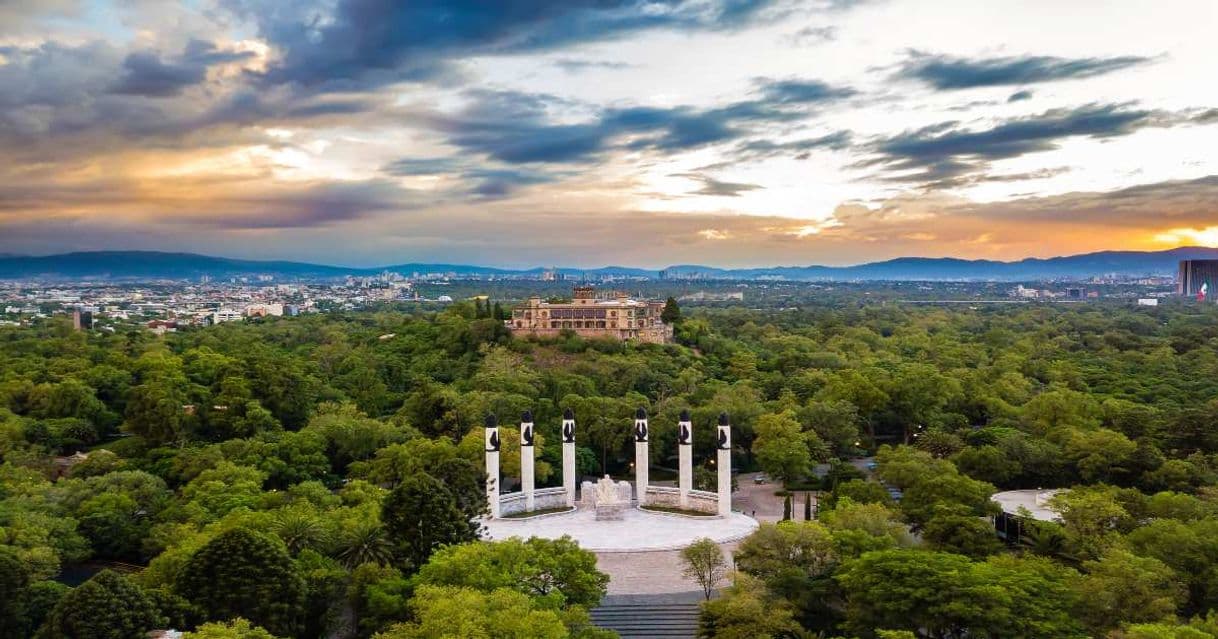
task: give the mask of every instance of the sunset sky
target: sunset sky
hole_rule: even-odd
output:
[[[1115,249],[1151,249],[1218,244],[1218,3],[1213,0],[1025,0],[1016,4],[970,0],[665,1],[575,0],[422,1],[358,0],[234,0],[146,1],[0,0],[0,253],[42,254],[74,250],[149,249],[364,266],[419,261],[511,266],[850,264],[907,255],[1007,259]]]

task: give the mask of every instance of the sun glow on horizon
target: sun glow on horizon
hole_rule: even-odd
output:
[[[1178,228],[1165,231],[1154,236],[1155,241],[1163,244],[1218,246],[1218,225],[1202,228]]]

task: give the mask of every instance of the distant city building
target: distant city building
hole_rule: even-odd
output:
[[[1158,306],[1160,300],[1156,298],[1140,298],[1136,301],[1138,306],[1144,306],[1151,307]]]
[[[146,323],[147,328],[153,333],[159,336],[164,334],[167,332],[176,332],[178,327],[177,321],[171,320],[163,320],[155,319]]]
[[[245,307],[245,315],[249,317],[284,316],[284,305],[275,303],[273,304],[256,304]]]
[[[584,337],[611,337],[622,340],[634,340],[651,343],[667,343],[672,341],[672,328],[661,321],[660,316],[665,302],[630,299],[626,294],[616,292],[609,296],[599,296],[593,287],[581,286],[574,289],[574,299],[570,302],[547,302],[536,296],[532,297],[524,304],[513,309],[511,319],[505,322],[512,330],[542,336],[556,336],[566,329]]]
[[[72,312],[73,323],[73,327],[76,331],[93,329],[93,314],[91,311],[87,311],[77,308]]]
[[[1079,288],[1067,288],[1067,298],[1072,299],[1083,299],[1083,289]]]
[[[1218,285],[1218,260],[1185,260],[1180,262],[1176,284],[1178,295],[1193,297],[1205,300],[1213,299],[1215,295],[1214,286]]]
[[[688,301],[692,302],[707,301],[743,301],[744,297],[743,291],[711,292],[699,291],[680,296],[677,301]]]
[[[219,309],[211,313],[209,317],[212,324],[219,324],[225,322],[239,321],[243,319],[243,314],[239,311],[231,309]]]

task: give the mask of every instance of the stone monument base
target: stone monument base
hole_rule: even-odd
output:
[[[622,520],[628,504],[626,503],[619,502],[615,503],[597,504],[595,507],[595,520],[600,521]]]

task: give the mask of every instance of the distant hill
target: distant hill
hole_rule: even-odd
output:
[[[811,265],[732,269],[695,265],[677,265],[665,269],[668,275],[699,275],[710,278],[739,279],[776,278],[811,281],[887,280],[984,280],[1023,281],[1045,279],[1080,279],[1109,274],[1127,276],[1174,275],[1181,259],[1218,259],[1218,248],[1187,247],[1155,252],[1113,251],[1049,258],[1030,258],[1012,262],[912,257],[841,267]],[[353,275],[366,275],[389,271],[409,275],[415,273],[453,273],[459,275],[525,275],[542,273],[542,268],[519,270],[457,264],[406,263],[374,268],[353,268],[297,262],[240,260],[192,254],[145,251],[98,251],[33,257],[0,255],[0,279],[107,279],[111,280],[194,279],[207,275],[216,278],[269,275],[282,279],[330,279]],[[592,269],[559,268],[567,276],[607,276],[659,277],[661,271],[617,266]]]

